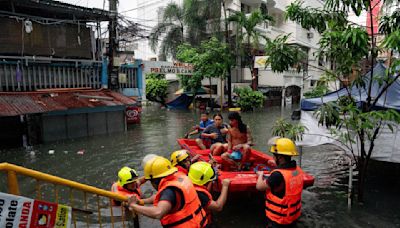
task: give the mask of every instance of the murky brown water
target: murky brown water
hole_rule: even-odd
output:
[[[191,126],[198,123],[199,113],[192,111],[176,111],[160,110],[155,107],[146,107],[143,112],[141,125],[130,126],[129,132],[124,133],[65,141],[32,147],[35,155],[21,148],[0,151],[0,161],[5,161],[102,188],[108,189],[116,178],[116,174],[120,167],[127,165],[135,168],[141,172],[140,162],[144,155],[151,153],[168,156],[171,152],[179,148],[176,142],[177,138],[183,136]],[[354,205],[351,212],[347,211],[346,187],[347,181],[347,164],[330,145],[311,148],[305,148],[302,162],[304,170],[313,174],[316,178],[315,186],[309,188],[303,192],[303,213],[298,226],[303,227],[400,227],[400,178],[395,174],[388,174],[382,177],[373,177],[369,179],[365,205]],[[215,216],[217,224],[221,227],[265,227],[264,222],[263,200],[261,195],[245,195],[231,197],[223,211]],[[281,108],[269,108],[261,111],[242,114],[244,122],[249,124],[252,129],[257,149],[267,151],[266,139],[271,136],[270,132],[272,124],[281,114]],[[33,195],[34,183],[21,180],[21,184],[25,195]],[[147,219],[141,219],[142,227],[159,227],[159,222]],[[285,109],[283,115],[288,118],[291,113],[291,109]],[[151,191],[151,186],[145,185],[145,192]],[[78,155],[76,151],[85,150],[84,155]],[[55,150],[55,155],[49,155],[48,150]],[[0,191],[5,191],[5,186],[1,185]]]

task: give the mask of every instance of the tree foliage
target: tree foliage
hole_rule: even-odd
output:
[[[310,91],[304,93],[303,96],[306,98],[313,98],[320,97],[330,92],[329,87],[325,85],[318,85]]]
[[[159,79],[157,80],[165,79],[165,74],[147,73],[149,74],[146,74],[146,79]]]
[[[292,123],[282,118],[278,118],[280,119],[276,120],[272,128],[272,134],[273,136],[277,136],[289,138],[294,141],[297,141],[302,140],[304,134],[307,129],[303,124],[299,123]]]
[[[265,98],[263,94],[261,92],[257,91],[253,91],[251,88],[247,87],[242,87],[244,88],[235,88],[234,91],[238,96],[239,97],[237,103],[238,106],[244,111],[249,111],[255,109],[253,108],[258,108],[263,107],[264,102]]]
[[[193,46],[199,46],[203,40],[208,40],[210,33],[216,35],[220,33],[221,7],[221,0],[210,0],[206,1],[192,0],[184,0],[182,6],[172,2],[167,5],[162,11],[163,16],[162,21],[157,24],[151,31],[149,43],[153,52],[159,51],[160,58],[164,60],[170,57],[175,59],[177,54],[178,46],[187,43],[191,44]],[[208,24],[211,24],[208,29]]]
[[[365,11],[370,17],[376,5],[371,5],[371,0],[327,0],[323,9],[302,6],[304,4],[298,1],[290,4],[286,10],[287,18],[300,24],[307,29],[315,29],[321,33],[318,55],[332,61],[333,69],[324,69],[327,74],[333,76],[340,81],[351,74],[359,77],[349,86],[367,91],[367,98],[361,107],[357,105],[348,88],[348,94],[336,101],[323,104],[315,113],[320,123],[331,128],[332,133],[336,135],[342,143],[350,149],[360,174],[358,189],[358,200],[363,201],[363,190],[369,161],[374,150],[376,140],[381,130],[386,126],[392,129],[394,123],[400,123],[400,116],[398,112],[391,109],[377,110],[376,105],[379,99],[384,95],[387,90],[399,77],[395,68],[400,65],[399,60],[389,60],[390,65],[385,75],[378,75],[374,73],[374,64],[381,47],[387,50],[398,50],[400,46],[399,15],[397,11],[391,15],[382,18],[380,31],[387,35],[379,48],[375,41],[371,39],[365,28],[359,27],[347,21],[347,16],[351,13],[358,15]],[[370,74],[364,77],[360,75],[362,60],[367,60],[371,62]],[[376,82],[380,87],[377,94],[372,94],[372,86]],[[277,54],[277,50],[271,49],[270,56]],[[294,63],[286,63],[288,67]],[[279,64],[285,64],[283,60]],[[325,88],[317,88],[323,90]]]
[[[175,57],[177,47],[184,42],[184,21],[185,9],[175,3],[169,3],[163,11],[163,18],[162,22],[158,23],[152,30],[150,36],[150,41],[149,41],[152,51],[156,52],[158,48],[159,42],[161,40],[160,54],[164,59],[170,56]]]
[[[261,10],[254,10],[250,15],[246,15],[243,11],[236,12],[227,19],[229,21],[234,22],[244,31],[237,36],[237,41],[240,45],[241,55],[244,59],[244,65],[250,68],[253,76],[254,72],[254,61],[255,55],[259,52],[260,48],[260,40],[262,39],[267,40],[268,38],[263,34],[259,32],[260,31],[255,28],[263,23],[268,23],[269,21],[273,21],[273,18],[266,13],[268,12],[261,12]]]
[[[177,59],[180,61],[193,64],[194,66],[194,71],[193,75],[189,76],[180,75],[180,80],[185,89],[195,91],[201,87],[201,81],[205,78],[225,78],[227,74],[227,70],[233,65],[232,57],[229,50],[227,45],[221,42],[217,38],[213,37],[207,41],[203,41],[198,48],[192,46],[188,44],[183,44],[178,48]]]
[[[302,51],[300,47],[296,45],[292,45],[287,43],[287,39],[289,38],[290,34],[286,35],[280,36],[272,40],[268,40],[265,49],[266,55],[269,56],[266,66],[270,64],[272,71],[281,73],[292,69],[294,68],[298,73],[302,69],[302,65],[307,63],[301,63],[301,59],[302,60],[307,58],[306,52]]]
[[[146,75],[146,97],[151,101],[157,102],[162,104],[165,105],[165,97],[167,96],[167,92],[169,83],[168,82],[165,78],[165,75],[159,74],[153,74],[151,73]]]

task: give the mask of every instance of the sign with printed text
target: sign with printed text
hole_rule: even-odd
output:
[[[193,73],[193,66],[192,64],[177,62],[156,61],[145,61],[144,63],[145,73],[166,74],[175,74],[188,75],[192,75]]]
[[[268,65],[268,60],[269,56],[255,56],[254,64],[254,68],[261,69],[265,69]]]
[[[71,228],[71,207],[63,205],[41,201],[19,196],[4,193],[0,192],[0,227],[11,228],[45,228],[49,227],[64,228]]]

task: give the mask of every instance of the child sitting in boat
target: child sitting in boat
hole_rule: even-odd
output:
[[[212,155],[220,155],[227,148],[228,144],[226,144],[225,136],[228,132],[227,124],[223,124],[223,118],[221,114],[216,114],[213,116],[214,124],[209,126],[205,129],[201,135],[203,138],[208,139],[211,141],[210,151]],[[202,140],[196,140],[197,144],[200,148],[204,150],[207,147],[203,144]]]
[[[201,139],[201,134],[204,130],[207,127],[213,124],[215,122],[211,119],[209,119],[209,114],[208,112],[205,112],[201,113],[199,125],[197,125],[192,128],[195,130],[185,135],[185,138],[187,138],[192,135],[199,134],[199,139]]]
[[[223,153],[221,157],[229,163],[233,165],[237,165],[239,169],[242,169],[242,164],[248,161],[248,158],[250,154],[251,150],[252,141],[252,137],[250,129],[247,125],[243,123],[240,114],[237,112],[231,112],[228,116],[230,123],[231,128],[229,128],[227,139],[228,143],[227,152]]]

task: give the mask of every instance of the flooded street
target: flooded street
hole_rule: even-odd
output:
[[[131,126],[128,132],[124,133],[65,141],[35,146],[31,152],[21,148],[4,150],[0,151],[0,162],[4,161],[65,178],[92,185],[99,188],[108,189],[117,178],[116,174],[121,167],[126,165],[136,169],[142,174],[141,160],[147,153],[153,153],[169,157],[170,153],[179,148],[176,139],[186,134],[193,125],[197,124],[200,113],[193,111],[178,111],[160,110],[155,107],[145,107],[142,116],[142,121],[140,125]],[[400,227],[400,178],[389,173],[384,177],[371,176],[367,184],[366,201],[364,205],[354,204],[351,212],[347,212],[347,163],[331,145],[311,148],[303,149],[302,168],[316,177],[315,185],[303,192],[303,214],[299,222],[298,227]],[[215,216],[219,227],[264,227],[264,203],[261,195],[232,196],[225,206],[224,211]],[[274,121],[281,116],[281,108],[274,107],[262,112],[242,113],[243,121],[251,126],[256,150],[267,151],[267,140],[271,135],[271,128]],[[22,182],[22,192],[32,194],[34,190],[32,183]],[[158,227],[158,221],[147,220],[141,221],[142,227]],[[284,117],[289,118],[292,113],[292,109],[284,109]],[[1,185],[0,191],[6,191],[5,185]],[[150,187],[145,185],[145,192],[150,192]],[[49,149],[56,152],[52,155],[48,154]],[[83,155],[76,152],[83,151]],[[228,113],[224,113],[225,119]]]

